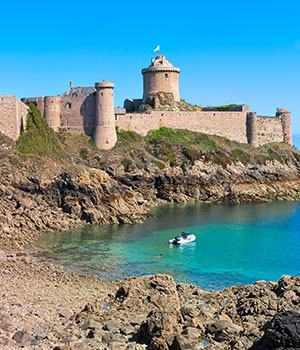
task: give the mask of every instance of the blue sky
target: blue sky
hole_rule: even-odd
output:
[[[260,115],[274,115],[276,107],[284,107],[292,112],[293,133],[300,133],[300,1],[255,1],[212,1],[101,1],[14,1],[2,3],[0,15],[0,94],[12,94],[22,97],[56,95],[65,92],[71,79],[75,85],[87,86],[106,79],[115,83],[115,105],[122,105],[125,98],[140,98],[142,94],[142,80],[141,69],[149,66],[155,46],[160,45],[161,51],[175,66],[181,68],[180,79],[180,96],[188,102],[202,106],[244,103]]]

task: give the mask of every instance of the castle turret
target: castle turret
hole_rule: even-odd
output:
[[[95,143],[98,148],[106,150],[111,149],[116,144],[117,138],[115,126],[114,105],[114,98],[113,94],[114,84],[110,82],[103,80],[103,82],[95,84],[96,92],[96,100],[95,123],[95,127],[93,137]]]
[[[247,136],[248,142],[251,146],[256,147],[258,146],[258,142],[257,123],[257,116],[255,112],[251,112],[247,114]]]
[[[44,116],[48,124],[54,131],[58,131],[60,127],[61,107],[61,97],[59,96],[46,96],[44,100]]]
[[[282,108],[282,109],[277,108],[276,115],[276,116],[281,118],[282,127],[283,131],[283,141],[288,144],[292,146],[292,142],[291,123],[291,113],[287,110]]]
[[[180,69],[173,67],[173,64],[166,60],[165,56],[161,55],[157,55],[155,59],[156,60],[152,59],[151,65],[149,67],[142,70],[142,73],[144,77],[144,88],[143,99],[145,99],[151,94],[155,94],[159,92],[164,92],[173,94],[174,101],[178,102],[180,101],[179,90],[179,77]]]

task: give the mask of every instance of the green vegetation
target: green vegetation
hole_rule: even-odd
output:
[[[231,108],[231,107],[235,107],[238,105],[236,104],[228,104],[230,105],[218,106],[214,107],[219,111],[225,111]]]
[[[137,142],[141,140],[141,136],[135,132],[133,131],[127,131],[119,130],[117,127],[117,137],[119,142],[125,141],[128,142]]]
[[[26,131],[22,133],[17,143],[18,152],[6,154],[6,156],[10,163],[15,166],[22,164],[23,160],[28,160],[28,156],[33,155],[32,159],[38,167],[49,163],[49,158],[63,164],[67,161],[69,165],[83,165],[93,168],[98,168],[115,173],[115,169],[119,169],[120,162],[123,166],[125,172],[130,172],[136,169],[144,169],[148,171],[155,166],[161,170],[168,166],[173,167],[177,166],[187,171],[199,160],[219,165],[225,168],[232,163],[240,161],[245,164],[263,164],[278,161],[283,164],[300,163],[300,152],[283,143],[272,143],[255,148],[247,144],[240,143],[218,136],[178,129],[162,128],[150,131],[145,138],[132,131],[117,131],[118,141],[113,149],[106,151],[98,150],[92,138],[86,135],[73,134],[61,131],[57,134],[48,126],[45,120],[34,105],[30,105],[27,122]]]
[[[14,157],[10,156],[12,157],[9,157],[9,160],[11,164],[16,166],[19,165],[20,161],[18,158]]]
[[[174,167],[176,164],[176,157],[174,153],[170,153],[169,155],[166,155],[161,158],[164,162],[169,162],[170,164],[170,166]]]
[[[173,153],[173,151],[171,147],[167,146],[163,146],[159,148],[158,154],[161,155],[169,155]]]
[[[128,172],[134,169],[133,163],[130,159],[126,158],[124,158],[121,162],[124,167],[125,172]]]
[[[199,144],[202,145],[203,148],[207,150],[211,149],[215,149],[217,147],[215,141],[211,139],[207,136],[205,134],[205,137],[201,136],[203,137],[198,138]]]
[[[219,150],[213,154],[213,162],[220,165],[225,169],[227,165],[229,165],[232,163],[232,159],[229,154],[227,154],[223,149]]]
[[[83,160],[87,160],[87,157],[88,153],[87,149],[81,149],[80,152],[80,156]]]
[[[299,163],[300,161],[300,154],[295,152],[292,152],[295,158]]]
[[[150,155],[155,156],[155,155],[152,149],[148,147],[145,148],[146,152],[148,152]]]
[[[90,137],[88,143],[89,141],[89,143],[92,147],[97,148],[97,147],[92,137]]]
[[[27,118],[27,122],[26,131],[21,134],[17,142],[17,149],[21,155],[34,155],[52,158],[55,160],[59,160],[65,158],[65,154],[59,143],[54,131],[50,128],[45,120],[42,116],[37,108],[32,104],[30,104]]]
[[[185,130],[174,129],[162,127],[162,128],[156,130],[152,130],[148,132],[147,137],[149,144],[163,144],[168,146],[177,145],[192,145],[201,144],[204,149],[212,149],[216,147],[215,142],[206,135],[200,133],[192,132]]]
[[[251,158],[251,156],[246,152],[240,149],[234,149],[233,151],[232,149],[232,154],[235,159],[241,161],[242,163],[246,163],[250,162]]]
[[[188,148],[184,148],[182,151],[183,155],[194,164],[195,160],[199,159],[201,155],[201,154],[202,153],[197,150]]]
[[[182,144],[191,144],[196,143],[193,133],[183,130],[172,129],[163,127],[162,128],[155,130],[153,130],[149,131],[147,135],[149,143],[156,144],[163,144],[171,146],[171,145]]]
[[[152,163],[156,166],[161,170],[165,168],[165,164],[162,162],[157,161],[153,160],[150,162]]]

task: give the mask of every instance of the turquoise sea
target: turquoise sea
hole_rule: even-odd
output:
[[[274,202],[262,204],[228,205],[218,204],[206,204],[166,205],[152,210],[153,217],[149,218],[142,224],[122,225],[88,226],[64,232],[46,233],[39,239],[34,248],[34,254],[44,260],[59,264],[83,274],[98,275],[103,279],[110,280],[156,273],[164,273],[172,275],[176,281],[196,284],[205,289],[221,289],[228,286],[252,283],[257,280],[278,280],[283,274],[300,275],[300,202]],[[197,235],[196,241],[183,246],[173,246],[168,244],[168,240],[181,233],[184,229]],[[164,255],[159,259],[153,256]]]

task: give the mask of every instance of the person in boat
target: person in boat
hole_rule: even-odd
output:
[[[188,231],[184,232],[181,233],[182,238],[187,239],[188,233]]]

